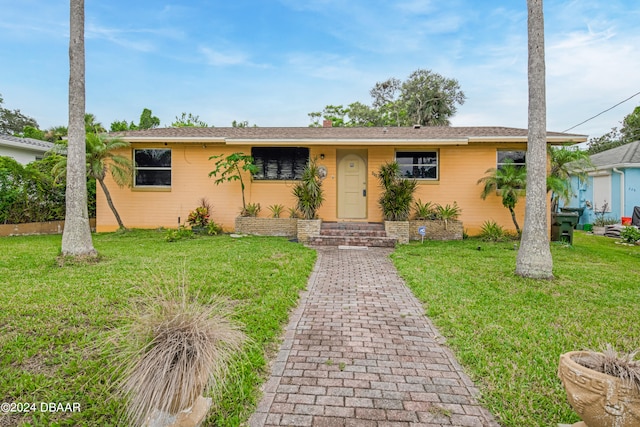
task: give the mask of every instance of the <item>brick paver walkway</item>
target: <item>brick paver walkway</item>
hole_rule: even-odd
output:
[[[424,313],[424,309],[399,277],[389,258],[390,249],[371,248],[364,250],[329,248],[318,248],[318,259],[307,290],[302,296],[298,307],[291,317],[280,352],[272,365],[271,377],[264,386],[263,397],[249,423],[251,427],[270,426],[497,426],[491,415],[474,400],[476,390],[449,350],[440,344],[443,340]]]

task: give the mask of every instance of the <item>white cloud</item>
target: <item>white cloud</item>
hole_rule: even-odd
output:
[[[226,52],[214,49],[204,46],[199,46],[198,51],[204,58],[207,64],[215,67],[236,66],[247,66],[257,68],[270,68],[270,65],[262,63],[256,63],[252,61],[249,54],[241,51],[236,51]]]
[[[431,0],[408,0],[406,1],[399,2],[393,6],[395,8],[403,13],[414,14],[428,14],[432,12],[436,9],[435,2]]]
[[[554,36],[547,51],[548,89],[550,123],[556,123],[555,115],[564,117],[558,125],[563,130],[599,113],[637,92],[640,88],[640,76],[637,72],[640,67],[640,36],[629,36],[629,34],[617,34],[613,28],[595,32],[590,29]],[[639,104],[637,100],[622,105],[613,110],[573,131],[602,134],[618,124],[624,116],[633,110],[634,105]]]
[[[223,53],[212,49],[207,47],[200,47],[199,52],[204,55],[206,60],[209,65],[218,66],[240,65],[244,65],[249,63],[248,56],[245,54],[240,52],[228,53]]]
[[[100,39],[105,40],[128,49],[144,52],[150,52],[158,50],[158,45],[161,43],[159,39],[180,38],[182,33],[168,28],[158,29],[132,29],[109,27],[100,25],[90,21],[85,27],[85,37],[88,39]]]
[[[319,52],[313,53],[300,53],[290,54],[287,61],[297,72],[306,76],[326,80],[352,81],[362,79],[363,73],[358,69],[357,65],[353,62],[353,58],[342,56],[335,54]]]

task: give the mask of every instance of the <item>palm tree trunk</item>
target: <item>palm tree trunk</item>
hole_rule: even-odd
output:
[[[103,179],[97,179],[105,195],[108,205],[112,211],[116,219],[120,229],[126,229],[121,219],[121,218],[114,205],[111,198],[110,193]]]
[[[546,177],[547,172],[546,113],[546,97],[543,0],[527,0],[528,14],[528,50],[529,54],[528,67],[529,95],[529,126],[527,150],[527,172],[525,220],[521,243],[516,262],[516,274],[525,277],[540,279],[553,279],[552,269],[553,265],[548,236]]]
[[[85,59],[84,36],[84,0],[70,0],[70,31],[69,54],[70,71],[69,84],[69,114],[67,164],[66,208],[65,223],[62,239],[62,254],[74,256],[95,256],[97,253],[93,246],[88,215],[86,177],[86,148],[84,119],[85,107]]]
[[[515,210],[511,207],[509,207],[510,212],[512,219],[513,222],[516,229],[516,231],[520,236],[521,232],[519,225],[517,221]]]

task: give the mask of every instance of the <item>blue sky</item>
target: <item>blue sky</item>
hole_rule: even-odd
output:
[[[213,126],[229,126],[234,119],[262,126],[308,126],[308,112],[319,111],[327,104],[347,104],[357,101],[370,104],[369,90],[378,82],[393,76],[402,80],[421,67],[458,80],[468,99],[451,121],[455,126],[527,126],[527,41],[525,0],[394,0],[193,0],[189,1],[139,0],[86,1],[86,55],[87,107],[107,128],[113,120],[138,121],[142,108],[150,108],[166,127],[183,112],[193,113]],[[548,128],[560,132],[606,109],[640,91],[640,5],[637,0],[545,0]],[[37,120],[42,128],[67,123],[69,3],[57,0],[0,0],[0,90],[7,108],[17,108]],[[615,126],[640,103],[640,95],[572,131],[598,137]]]

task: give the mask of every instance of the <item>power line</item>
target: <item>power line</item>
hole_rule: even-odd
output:
[[[640,92],[638,92],[622,101],[607,109],[587,119],[582,122],[563,131],[561,132],[563,133],[567,132],[601,115],[609,111],[640,94]]]

